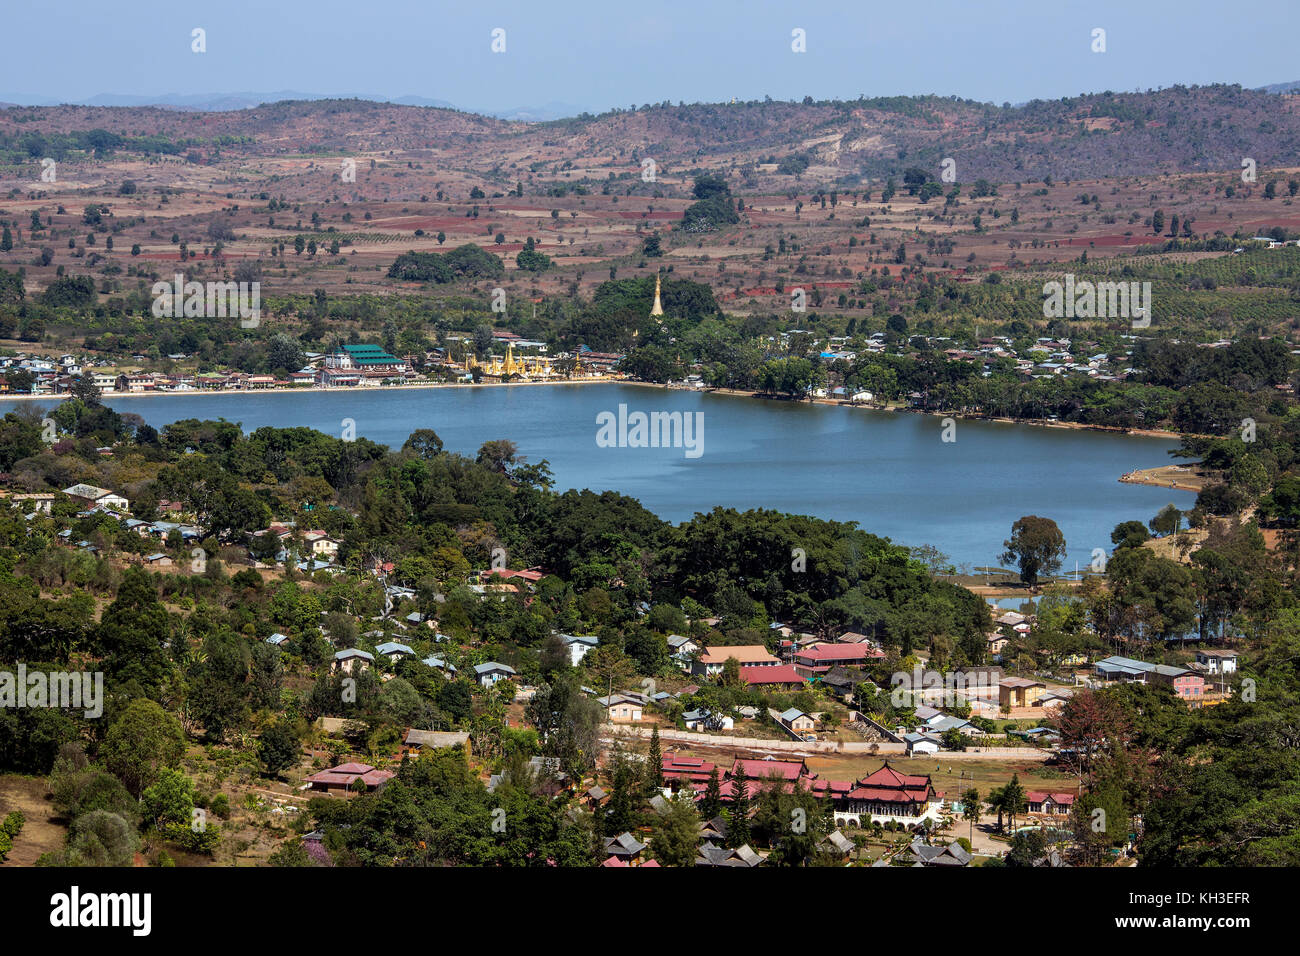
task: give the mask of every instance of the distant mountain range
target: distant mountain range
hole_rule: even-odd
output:
[[[523,106],[500,110],[491,110],[463,107],[445,100],[413,95],[387,97],[370,94],[326,94],[287,90],[270,92],[245,92],[186,94],[165,94],[148,96],[104,93],[76,100],[64,100],[0,92],[0,108],[15,106],[46,106],[69,105],[119,107],[151,106],[185,111],[222,112],[250,109],[265,104],[287,101],[313,101],[331,99],[356,99],[379,103],[460,110],[498,119],[539,122],[574,117],[584,112],[603,113],[604,108],[582,107],[558,101],[551,101],[535,106]],[[1259,92],[1281,94],[1300,90],[1300,80],[1272,84],[1256,88]]]
[[[462,110],[505,120],[544,121],[579,115],[582,108],[555,101],[536,106],[524,106],[503,110],[467,110],[448,101],[413,95],[386,97],[368,94],[352,94],[344,95],[309,93],[292,90],[265,92],[242,92],[193,94],[165,94],[148,96],[104,93],[76,100],[62,100],[0,92],[0,107],[76,105],[103,107],[134,107],[151,106],[185,111],[222,112],[249,109],[265,104],[286,101],[309,101],[344,98],[359,99],[380,103]]]

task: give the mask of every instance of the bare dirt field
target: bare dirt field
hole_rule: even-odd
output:
[[[43,853],[56,851],[63,846],[66,834],[66,827],[63,822],[54,819],[54,808],[46,798],[45,778],[10,775],[2,775],[0,779],[0,818],[15,810],[21,811],[26,819],[25,825],[14,841],[14,846],[3,865],[13,867],[32,866]]]

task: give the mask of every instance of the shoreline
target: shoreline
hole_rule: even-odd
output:
[[[620,384],[638,384],[616,379],[578,379],[559,381],[531,381],[464,383],[437,383],[394,385],[366,387],[362,386],[337,388],[313,386],[255,389],[204,389],[128,392],[101,391],[101,399],[168,397],[297,395],[327,393],[366,394],[389,391],[429,390],[451,388],[478,388],[501,387]],[[35,395],[2,393],[0,400],[61,402],[73,396],[68,394],[52,395]]]
[[[1144,469],[1137,469],[1126,473],[1117,480],[1122,483],[1151,486],[1198,493],[1204,488],[1208,481],[1206,476],[1195,471],[1193,466],[1175,465],[1166,465]]]
[[[952,411],[931,411],[900,405],[881,405],[858,403],[836,398],[815,398],[806,400],[799,400],[798,404],[844,407],[878,412],[920,414],[964,420],[1081,431],[1091,431],[1170,440],[1182,439],[1182,434],[1162,429],[1143,429],[1069,422],[1051,421],[1043,419],[1020,419],[1004,417],[995,417]],[[780,396],[771,396],[748,390],[719,388],[679,389],[657,383],[627,381],[623,383],[643,386],[749,398],[764,401],[794,402],[795,400]]]

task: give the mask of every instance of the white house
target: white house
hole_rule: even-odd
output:
[[[129,511],[129,503],[126,498],[110,490],[80,483],[63,490],[64,494],[107,509],[125,511]]]
[[[667,638],[668,649],[671,657],[683,671],[690,671],[690,656],[700,651],[700,645],[689,636],[670,634]]]
[[[599,637],[592,635],[578,635],[560,634],[560,638],[569,650],[571,665],[576,667],[590,650],[598,645]]]
[[[304,536],[304,543],[310,548],[313,555],[331,561],[336,557],[340,543],[321,530],[310,530]]]
[[[707,709],[701,709],[689,711],[683,714],[683,720],[687,729],[693,731],[713,731],[734,729],[734,719],[728,715],[715,713]]]
[[[475,665],[474,669],[476,680],[483,686],[492,686],[500,681],[516,677],[517,673],[511,666],[495,662],[488,662],[483,664]]]
[[[795,708],[791,708],[780,714],[781,723],[794,732],[798,734],[811,733],[815,728],[815,720],[809,715]]]
[[[910,733],[903,736],[903,740],[906,745],[908,755],[927,754],[933,754],[939,752],[941,745],[939,739],[930,734],[916,733]]]
[[[1196,651],[1196,662],[1201,664],[1206,672],[1213,675],[1235,673],[1237,669],[1237,655],[1235,651],[1218,649],[1205,649]]]

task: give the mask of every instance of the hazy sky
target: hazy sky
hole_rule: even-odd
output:
[[[928,0],[924,2],[716,0],[561,0],[557,2],[485,0],[219,0],[210,4],[183,0],[60,0],[55,4],[5,0],[0,96],[74,101],[103,93],[149,95],[295,90],[310,93],[354,93],[390,97],[418,95],[485,112],[558,102],[593,111],[648,102],[744,99],[938,93],[1000,103],[1097,91],[1230,82],[1253,86],[1300,79],[1294,53],[1300,9],[1298,0],[1090,0]],[[206,29],[207,53],[191,53],[191,29]],[[807,53],[791,52],[791,31],[806,30]],[[506,52],[491,52],[491,30],[506,30]],[[1092,30],[1106,29],[1106,53],[1092,53]]]

